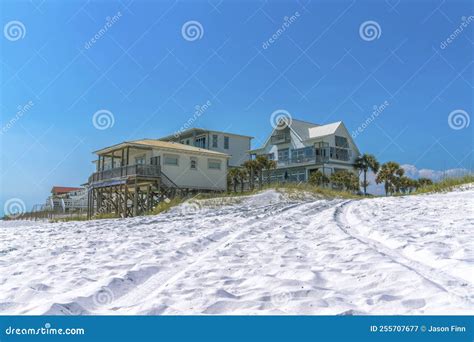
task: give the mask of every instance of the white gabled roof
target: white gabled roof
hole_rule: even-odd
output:
[[[289,129],[294,132],[297,136],[302,142],[309,141],[320,138],[328,136],[335,134],[339,127],[343,126],[342,127],[347,133],[348,138],[352,143],[355,148],[357,153],[360,153],[356,145],[351,136],[344,125],[342,121],[335,122],[330,124],[320,125],[298,120],[293,119],[289,125]],[[265,148],[269,142],[271,137],[276,129],[273,129],[271,134],[263,145],[262,147],[251,150],[248,152],[256,152]]]
[[[342,123],[342,121],[337,122],[324,125],[309,128],[309,139],[313,139],[315,138],[322,137],[334,134],[338,128]]]

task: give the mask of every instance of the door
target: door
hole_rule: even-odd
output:
[[[157,157],[152,157],[150,160],[150,164],[153,165],[160,165],[160,156],[155,156]]]

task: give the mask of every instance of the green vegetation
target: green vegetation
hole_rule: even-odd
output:
[[[147,215],[157,215],[163,212],[165,212],[169,210],[173,207],[178,205],[184,202],[186,200],[183,198],[179,197],[175,197],[175,198],[167,200],[161,202],[150,211]]]
[[[339,190],[344,190],[348,192],[355,192],[359,191],[359,177],[352,172],[346,170],[342,170],[334,173],[330,176],[330,180],[333,185]]]
[[[75,216],[71,216],[60,218],[51,219],[50,222],[53,223],[61,222],[80,221],[86,221],[87,219],[87,215],[73,215]]]
[[[288,193],[291,197],[300,195],[306,193],[320,197],[329,198],[360,199],[364,197],[349,191],[339,190],[324,188],[306,183],[284,183],[282,184],[276,184],[268,186],[269,189],[272,188],[280,192],[284,192]]]
[[[367,172],[370,170],[376,174],[379,171],[380,165],[376,158],[373,155],[369,154],[363,154],[363,155],[357,158],[356,158],[354,166],[355,169],[363,173],[363,180],[361,184],[364,190],[364,194],[366,195],[367,193],[367,186],[370,184],[367,180]]]
[[[312,172],[309,178],[309,184],[313,185],[314,186],[321,186],[325,187],[326,186],[330,183],[330,179],[325,174],[318,170],[313,172]]]
[[[456,187],[465,184],[474,183],[474,175],[470,174],[459,178],[448,178],[435,183],[431,182],[431,184],[428,182],[423,185],[418,187],[413,193],[414,194],[431,193],[436,192],[445,192],[453,190]],[[418,180],[419,181],[422,179]]]

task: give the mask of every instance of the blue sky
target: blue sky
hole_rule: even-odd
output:
[[[473,124],[467,124],[473,111],[473,75],[474,13],[471,1],[179,1],[8,1],[1,2],[1,67],[0,200],[2,204],[13,197],[22,199],[28,208],[44,200],[52,185],[76,186],[84,182],[93,170],[91,151],[126,140],[158,137],[173,133],[192,117],[196,107],[209,101],[212,105],[195,121],[195,126],[255,136],[254,147],[258,146],[271,131],[270,116],[275,110],[284,109],[294,118],[322,124],[342,120],[352,132],[373,115],[373,107],[388,104],[355,139],[361,151],[375,154],[381,162],[392,160],[422,168],[439,170],[462,168],[472,170]],[[106,109],[113,118],[113,126],[98,130],[93,123],[93,114]],[[183,35],[182,27],[190,21],[197,21],[198,36]],[[375,36],[370,35],[370,25],[375,29]],[[369,30],[361,30],[369,20]]]

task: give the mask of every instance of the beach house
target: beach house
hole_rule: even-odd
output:
[[[177,192],[181,193],[215,191],[224,191],[228,188],[226,179],[229,155],[219,152],[180,143],[150,139],[127,141],[95,151],[97,158],[94,162],[96,171],[89,177],[88,184],[89,191],[88,202],[88,210],[89,216],[100,213],[114,213],[123,216],[134,216],[152,209],[158,203],[166,198],[174,196]]]
[[[237,167],[250,158],[249,151],[251,148],[251,141],[253,137],[245,135],[199,128],[191,128],[186,130],[180,131],[172,135],[164,137],[158,140],[177,142],[187,145],[218,152],[230,155],[229,164],[230,167]]]
[[[355,159],[360,153],[351,136],[342,121],[321,125],[298,120],[280,120],[261,148],[249,151],[253,158],[259,155],[265,155],[270,159],[276,161],[276,169],[266,173],[265,177],[270,176],[270,181],[307,181],[313,172],[318,170],[329,176],[333,173],[342,170],[354,171],[353,166]]]
[[[87,190],[82,187],[75,187],[53,186],[50,195],[47,199],[44,206],[44,210],[56,212],[70,213],[73,212],[81,212],[87,208]]]

